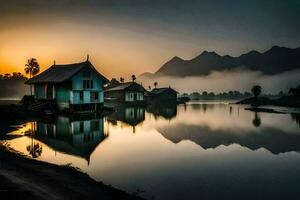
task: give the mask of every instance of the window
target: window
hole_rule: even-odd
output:
[[[93,80],[83,80],[83,88],[86,89],[92,89],[94,87]]]
[[[93,80],[91,80],[90,83],[91,88],[93,89]]]
[[[91,95],[91,101],[98,101],[99,99],[99,93],[97,92],[92,92],[90,93]]]
[[[80,101],[83,101],[84,97],[83,91],[80,91],[79,97],[80,95]]]
[[[134,93],[128,92],[126,92],[125,97],[125,101],[130,102],[134,101]]]

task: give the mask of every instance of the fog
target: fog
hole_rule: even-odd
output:
[[[158,82],[158,87],[168,87],[170,86],[175,89],[180,93],[187,92],[187,93],[196,92],[210,91],[215,92],[227,92],[231,90],[238,90],[242,92],[246,91],[250,91],[252,86],[256,84],[262,85],[263,93],[272,93],[274,94],[282,91],[287,93],[290,87],[295,87],[300,84],[300,69],[279,74],[275,75],[264,75],[258,71],[253,71],[246,69],[240,68],[235,70],[227,71],[214,71],[210,74],[206,76],[193,76],[181,78],[177,77],[167,77],[169,76],[150,78],[139,78],[137,82],[141,82],[147,90],[149,85],[153,88],[153,84],[155,81]]]
[[[24,80],[1,80],[0,83],[0,100],[7,99],[20,99],[26,94],[30,94],[30,88],[29,86],[24,84]]]

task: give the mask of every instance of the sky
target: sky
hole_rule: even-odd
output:
[[[296,0],[189,0],[182,1],[178,0],[83,0],[16,0],[4,1],[0,0],[0,73],[19,71],[23,72],[24,65],[27,59],[33,57],[39,61],[42,71],[49,67],[55,60],[57,64],[71,63],[85,61],[88,53],[91,61],[99,71],[109,78],[116,77],[123,77],[127,80],[133,74],[138,75],[145,72],[153,72],[174,56],[178,56],[184,59],[190,59],[200,54],[203,50],[214,51],[222,55],[228,54],[236,56],[254,49],[262,52],[274,45],[290,47],[300,47],[300,1]]]

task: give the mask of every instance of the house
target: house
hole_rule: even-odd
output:
[[[105,98],[109,104],[109,102],[120,104],[133,105],[144,105],[145,103],[145,95],[146,91],[144,87],[141,85],[135,82],[128,82],[124,83],[121,83],[117,86],[109,88],[105,90]]]
[[[173,104],[177,104],[177,93],[179,93],[170,87],[165,87],[167,88],[156,88],[152,90],[152,91],[148,93],[147,102],[150,104],[169,104],[167,105]]]
[[[48,101],[55,102],[57,106],[60,111],[67,110],[74,111],[93,110],[97,110],[103,106],[104,100],[104,86],[108,81],[108,79],[98,72],[89,60],[87,60],[84,62],[72,64],[58,65],[54,64],[48,69],[42,73],[32,78],[25,82],[27,84],[34,85],[34,95],[36,100],[41,102]]]

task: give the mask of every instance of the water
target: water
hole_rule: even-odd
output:
[[[12,148],[36,159],[61,165],[68,164],[79,168],[95,179],[131,193],[136,193],[149,199],[286,199],[300,199],[300,114],[256,113],[244,110],[244,106],[213,102],[203,104],[194,102],[184,106],[165,108],[134,108],[118,109],[116,113],[103,118],[71,118],[60,116],[56,119],[25,123],[16,130],[9,133],[11,139],[6,141]],[[33,131],[35,136],[30,137]]]

